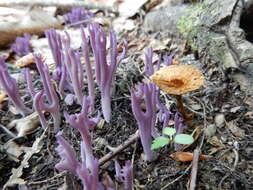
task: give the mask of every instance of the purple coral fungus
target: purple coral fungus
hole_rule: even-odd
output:
[[[22,56],[27,54],[31,52],[31,46],[30,42],[31,36],[30,34],[25,33],[23,37],[17,37],[14,44],[11,47],[11,48],[18,56]]]
[[[48,68],[43,62],[41,58],[41,55],[37,54],[34,54],[36,65],[39,71],[42,80],[43,86],[45,90],[42,91],[37,93],[34,98],[34,107],[37,112],[38,112],[42,126],[45,128],[46,126],[45,118],[43,112],[44,111],[50,112],[52,115],[54,123],[54,129],[56,133],[59,129],[61,121],[60,110],[59,99],[54,88],[50,77]],[[45,102],[48,101],[48,103]]]
[[[129,160],[130,161],[126,161],[124,168],[122,170],[118,162],[116,160],[115,162],[115,166],[116,176],[115,174],[116,179],[124,183],[124,190],[132,190],[133,188],[133,169],[131,161]]]
[[[64,61],[67,72],[69,77],[72,84],[73,90],[75,94],[79,104],[82,104],[83,96],[82,90],[83,82],[83,66],[82,66],[80,58],[80,54],[73,49],[69,47],[68,49],[67,46],[64,50]]]
[[[111,30],[110,33],[110,64],[107,64],[106,51],[106,35],[105,33],[100,26],[96,23],[93,23],[89,25],[89,30],[90,34],[91,44],[93,51],[95,59],[95,64],[96,80],[100,89],[101,93],[101,98],[102,112],[106,122],[110,122],[111,112],[111,96],[113,85],[113,81],[116,70],[117,67],[121,60],[125,57],[126,53],[126,43],[124,43],[123,53],[119,56],[118,55],[116,35],[115,32]]]
[[[65,15],[65,19],[68,24],[73,24],[77,27],[82,26],[86,26],[86,23],[79,24],[75,24],[76,23],[80,21],[84,21],[86,20],[94,17],[94,14],[88,11],[81,7],[77,7],[79,8],[73,8],[71,12],[70,12]]]
[[[89,56],[89,50],[88,41],[87,39],[83,28],[81,28],[82,46],[83,53],[85,60],[86,73],[88,84],[88,90],[89,96],[91,99],[91,105],[92,103],[91,109],[94,110],[94,106],[95,96],[94,87],[95,87],[93,75],[92,68]]]
[[[8,95],[14,105],[19,112],[24,116],[31,112],[31,110],[25,106],[21,98],[16,80],[8,73],[8,70],[3,57],[0,57],[0,83],[3,89]]]
[[[92,168],[94,157],[92,151],[92,146],[91,135],[89,131],[89,130],[94,128],[97,123],[99,122],[100,118],[99,113],[98,116],[95,118],[89,118],[89,109],[91,105],[91,101],[89,97],[85,97],[84,95],[82,109],[80,113],[79,114],[69,115],[65,112],[64,115],[66,119],[70,124],[70,125],[78,130],[82,136],[83,141],[82,146],[82,148],[86,157],[86,167],[90,169]]]
[[[136,120],[137,120],[140,133],[141,142],[146,156],[148,161],[151,161],[153,158],[153,153],[151,149],[152,137],[152,136],[156,137],[159,135],[157,135],[155,130],[156,112],[156,107],[157,93],[156,86],[154,83],[150,83],[146,84],[144,83],[140,83],[136,92],[133,88],[130,92],[131,92],[131,100],[132,110]],[[145,113],[141,107],[142,100],[143,98],[145,103],[146,109]]]

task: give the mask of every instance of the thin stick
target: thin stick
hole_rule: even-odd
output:
[[[167,187],[171,185],[180,179],[185,175],[183,174],[181,175],[173,180],[173,181],[167,184],[163,187],[162,186],[161,190],[165,190],[169,188]],[[185,170],[184,173],[188,172],[190,169],[192,165],[191,163]]]
[[[25,184],[30,185],[36,185],[44,183],[48,183],[53,180],[58,178],[62,177],[67,174],[67,171],[63,171],[59,173],[48,179],[40,181],[34,181],[29,183],[29,182]]]
[[[196,185],[196,181],[198,168],[199,152],[199,150],[197,147],[194,151],[192,165],[191,175],[189,184],[188,189],[191,190],[195,190]]]
[[[70,0],[66,1],[52,0],[32,0],[34,1],[28,0],[1,0],[0,5],[1,6],[5,7],[22,6],[40,6],[45,7],[52,6],[65,8],[74,7],[84,7],[90,9],[97,9],[104,10],[117,13],[116,12],[115,8],[101,4],[101,3],[94,2],[80,1],[76,1]]]
[[[108,161],[114,157],[122,151],[128,147],[132,144],[137,140],[138,140],[139,136],[139,133],[137,129],[137,132],[126,141],[122,144],[120,145],[116,148],[115,149],[114,151],[107,154],[100,159],[99,160],[99,165],[103,165],[104,163]]]
[[[2,129],[9,137],[13,138],[17,138],[18,137],[7,128],[0,124],[0,129]]]

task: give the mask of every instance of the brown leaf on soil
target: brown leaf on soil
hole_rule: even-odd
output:
[[[62,28],[61,23],[61,22],[54,17],[41,10],[32,10],[28,12],[22,11],[17,10],[17,13],[15,14],[10,18],[10,14],[7,20],[6,15],[1,15],[0,28],[0,47],[6,46],[7,45],[11,43],[15,40],[17,36],[21,36],[25,33],[40,35],[41,34],[47,29],[52,28]],[[1,10],[3,9],[5,8],[1,8]]]
[[[212,137],[208,139],[207,138],[207,142],[214,146],[219,147],[225,148],[225,146],[222,142],[220,138],[219,140],[217,136],[214,136]]]
[[[18,119],[11,121],[12,122],[8,125],[8,129],[9,128],[15,127],[18,133],[17,135],[18,137],[25,136],[32,133],[38,128],[39,124],[39,118],[37,113],[35,112],[24,118]]]
[[[5,189],[10,186],[12,186],[16,184],[24,184],[25,182],[25,180],[19,177],[21,177],[23,173],[23,168],[28,168],[29,166],[29,162],[28,162],[33,155],[34,154],[39,152],[43,146],[42,141],[44,138],[45,134],[47,130],[47,128],[42,135],[34,141],[33,146],[31,147],[27,147],[26,152],[20,165],[18,168],[13,168],[11,174],[12,172],[12,174],[8,180],[4,185],[3,189]]]
[[[239,127],[236,126],[236,122],[235,121],[231,121],[227,123],[226,124],[229,129],[233,134],[234,135],[237,137],[242,138],[245,136],[245,131],[244,130],[239,128]]]
[[[172,154],[171,153],[170,157],[177,161],[182,162],[188,162],[193,160],[193,153],[187,152],[176,152]],[[212,156],[206,155],[201,155],[200,154],[199,159],[204,160],[204,159],[208,159],[212,158]]]
[[[27,147],[22,146],[18,144],[12,139],[8,141],[3,145],[5,146],[3,146],[5,151],[8,155],[10,159],[16,161],[14,162],[19,162],[20,160],[18,159],[21,154],[24,153]]]
[[[0,93],[0,103],[1,105],[4,101],[7,95],[4,93]]]
[[[253,100],[250,98],[246,98],[248,99],[244,100],[244,103],[250,106],[253,106]]]
[[[234,162],[234,153],[232,152],[228,152],[224,154],[220,157],[219,161],[220,160],[221,161],[225,161],[231,164]]]
[[[33,67],[35,63],[35,59],[32,53],[29,54],[22,57],[16,61],[15,66],[17,68],[29,68]],[[45,57],[43,56],[42,55],[42,60],[45,61]]]
[[[246,111],[245,116],[249,116],[249,117],[253,118],[253,112],[251,111],[248,112],[247,113]]]
[[[223,145],[222,140],[218,139],[218,138],[217,136],[213,136],[213,137],[207,139],[207,142],[216,147],[213,147],[208,150],[210,156],[211,155],[212,155],[225,148],[226,148],[224,144]]]

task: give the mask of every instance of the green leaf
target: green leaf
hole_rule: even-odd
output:
[[[175,128],[167,127],[163,129],[163,134],[165,134],[169,136],[173,136],[176,132]]]
[[[160,137],[158,137],[153,140],[151,147],[152,150],[160,148],[168,144],[170,140],[169,139],[169,138],[162,136]]]
[[[175,143],[182,144],[192,144],[194,142],[194,138],[190,135],[184,134],[179,134],[175,136],[174,141]]]

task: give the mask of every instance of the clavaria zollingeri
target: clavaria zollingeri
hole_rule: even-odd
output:
[[[87,25],[87,20],[93,18],[94,16],[94,14],[88,11],[81,7],[77,7],[79,8],[73,8],[71,12],[70,12],[65,15],[65,19],[67,24],[72,24],[77,27],[84,26],[86,26]],[[78,24],[74,24],[80,21],[86,21],[85,23]]]
[[[46,120],[44,115],[44,111],[49,112],[50,112],[53,118],[54,124],[54,129],[56,133],[59,129],[61,121],[60,110],[59,99],[53,86],[49,72],[48,67],[43,62],[41,58],[41,55],[37,54],[34,54],[36,65],[41,77],[44,89],[39,92],[35,94],[33,103],[34,107],[38,114],[41,122],[42,127],[46,128],[47,124],[46,125]]]
[[[17,37],[14,44],[11,47],[11,48],[18,56],[22,56],[27,54],[31,52],[31,46],[30,42],[31,36],[30,34],[25,33],[23,37]]]
[[[126,43],[124,43],[124,46],[123,51],[120,56],[118,56],[117,43],[116,35],[114,31],[110,30],[110,64],[107,63],[106,45],[107,41],[106,39],[106,35],[102,28],[99,24],[95,23],[93,23],[89,25],[90,40],[93,52],[95,59],[95,64],[96,80],[101,92],[101,100],[102,112],[105,119],[108,123],[110,121],[111,113],[111,95],[114,82],[114,76],[118,65],[125,56],[126,54]]]
[[[141,83],[140,85],[139,83],[137,90],[132,89],[130,92],[131,92],[131,100],[132,110],[136,120],[137,120],[140,134],[141,141],[143,148],[145,154],[148,161],[152,161],[153,157],[153,153],[151,149],[152,137],[153,136],[157,136],[155,131],[156,113],[156,108],[157,92],[156,87],[154,83]],[[142,101],[144,98],[145,106],[145,111],[142,110]]]
[[[30,113],[31,113],[31,110],[29,108],[25,106],[21,98],[16,80],[16,79],[11,76],[8,72],[8,70],[5,61],[3,57],[0,57],[0,82],[1,86],[5,92],[11,100],[14,105],[19,112],[24,116]]]

